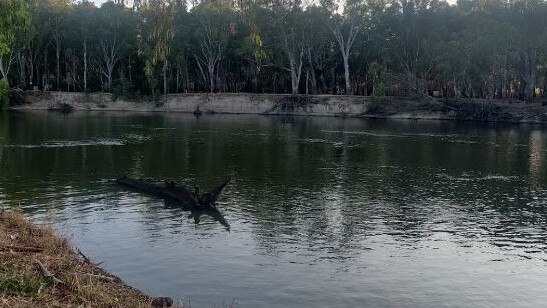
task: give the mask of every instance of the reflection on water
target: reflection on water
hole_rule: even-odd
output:
[[[188,218],[193,219],[196,225],[197,225],[201,222],[202,216],[211,217],[214,221],[218,222],[225,227],[229,232],[230,226],[228,222],[225,218],[221,211],[215,208],[209,207],[206,208],[194,207],[183,204],[180,202],[165,198],[164,201],[166,208],[177,209],[181,209],[184,211],[189,212]]]
[[[540,127],[440,122],[373,121],[352,119],[210,115],[199,118],[181,114],[149,115],[145,114],[89,113],[70,114],[28,113],[0,117],[0,203],[5,206],[21,205],[35,219],[52,221],[74,244],[132,284],[152,294],[189,298],[194,307],[206,307],[234,299],[243,307],[357,307],[440,307],[489,307],[542,306],[547,300],[544,290],[547,277],[547,230],[545,154],[547,150],[546,132]],[[125,190],[112,184],[114,178],[125,175],[200,184],[206,190],[231,175],[234,179],[219,203],[220,213],[193,212],[160,199]]]

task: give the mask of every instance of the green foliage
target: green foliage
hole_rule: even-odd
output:
[[[424,97],[439,89],[445,97],[482,98],[530,98],[538,86],[547,89],[543,80],[547,74],[547,3],[543,1],[459,1],[451,6],[443,1],[374,1],[352,0],[339,8],[339,1],[322,1],[318,4],[305,5],[300,1],[255,1],[237,2],[237,7],[230,1],[201,1],[188,9],[182,0],[158,0],[136,1],[133,8],[125,7],[117,1],[107,1],[99,8],[91,1],[45,0],[0,0],[0,70],[15,85],[49,85],[52,89],[79,91],[110,91],[121,97],[136,91],[157,96],[163,85],[166,92],[201,92],[205,91],[287,93],[337,94],[347,89],[356,94],[397,95]],[[18,63],[26,63],[21,70]]]
[[[34,279],[24,276],[11,276],[5,277],[0,277],[0,294],[8,294],[17,295],[32,294],[38,292],[41,286],[48,282],[43,279]]]
[[[378,97],[387,96],[388,94],[389,88],[386,84],[382,82],[379,82],[374,85],[373,97]]]
[[[9,91],[10,87],[7,79],[3,78],[4,79],[0,79],[0,110],[6,109],[9,105]]]
[[[157,65],[164,66],[168,56],[170,55],[171,44],[174,37],[174,24],[176,12],[179,7],[176,4],[176,2],[165,2],[161,0],[150,0],[139,7],[139,12],[142,17],[139,32],[139,55],[145,60],[144,73],[152,90],[153,96],[156,97],[158,82],[156,71],[158,70]]]
[[[12,50],[12,45],[17,38],[16,35],[23,33],[29,22],[29,15],[25,7],[25,4],[23,0],[0,0],[0,56],[7,54]]]

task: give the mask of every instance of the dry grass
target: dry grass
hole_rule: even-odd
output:
[[[113,277],[73,250],[65,239],[59,238],[50,227],[38,227],[15,211],[0,211],[0,307],[151,307],[152,299],[141,292],[126,285],[118,279],[110,282],[101,280],[97,275]],[[44,276],[37,265],[37,259],[56,277],[64,283],[55,285],[52,278]]]

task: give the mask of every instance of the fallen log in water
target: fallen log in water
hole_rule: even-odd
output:
[[[180,202],[189,207],[208,208],[216,208],[215,203],[220,197],[231,179],[227,180],[210,192],[202,194],[199,193],[199,187],[196,187],[195,191],[193,192],[183,186],[178,186],[173,182],[165,182],[162,184],[148,180],[128,178],[128,177],[117,178],[116,182],[121,185],[127,186],[137,190],[165,198],[170,198]]]

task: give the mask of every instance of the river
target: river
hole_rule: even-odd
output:
[[[49,222],[87,255],[134,287],[155,296],[169,296],[191,302],[192,308],[220,306],[234,302],[240,307],[539,307],[547,305],[547,128],[538,126],[465,123],[461,122],[370,120],[317,117],[267,117],[255,115],[205,115],[199,118],[186,114],[91,113],[79,112],[67,115],[43,112],[0,114],[0,205],[21,207],[26,215],[38,222]],[[123,175],[175,181],[192,186],[198,183],[203,190],[215,186],[228,177],[234,178],[218,205],[224,220],[185,211],[173,203],[114,185],[114,178]]]

